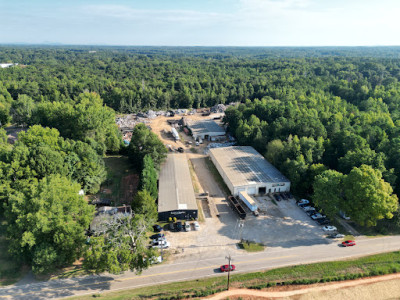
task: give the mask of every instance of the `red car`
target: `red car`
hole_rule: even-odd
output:
[[[342,241],[342,246],[346,247],[351,246],[355,246],[356,244],[356,242],[352,240],[347,240],[343,242]]]
[[[222,265],[220,268],[221,272],[228,272],[229,268],[229,265]],[[232,265],[231,263],[230,267],[230,271],[234,271],[235,269],[235,265]]]

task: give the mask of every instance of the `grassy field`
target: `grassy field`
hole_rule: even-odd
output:
[[[338,281],[385,274],[400,272],[400,252],[392,252],[376,255],[368,256],[351,260],[328,262],[280,268],[267,271],[243,274],[233,274],[231,277],[231,287],[260,289],[276,285],[285,285],[308,284],[320,282]],[[120,300],[125,299],[180,299],[203,297],[226,289],[226,277],[224,276],[196,280],[141,288],[123,291],[113,292],[97,295],[99,298],[104,299]],[[92,299],[92,295],[73,299]]]
[[[5,237],[6,233],[7,223],[2,217],[0,220],[0,286],[3,286],[15,283],[17,281],[20,279],[24,272],[22,266],[14,260],[8,252],[8,242]]]
[[[205,158],[205,161],[208,168],[212,174],[215,180],[226,194],[226,196],[230,195],[231,193],[229,189],[225,183],[223,179],[216,168],[211,160],[207,158]]]

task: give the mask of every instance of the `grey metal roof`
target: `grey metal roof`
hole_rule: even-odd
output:
[[[196,210],[198,209],[195,197],[186,155],[182,154],[169,154],[165,163],[161,167],[159,181],[158,212],[172,211],[177,210]]]
[[[242,186],[260,183],[278,183],[289,182],[289,180],[282,174],[260,154],[252,147],[248,146],[235,146],[231,147],[215,148],[209,150],[218,162],[233,186]]]
[[[211,133],[219,133],[224,136],[225,132],[226,131],[213,120],[188,120],[187,122],[189,127],[194,135],[204,134]]]

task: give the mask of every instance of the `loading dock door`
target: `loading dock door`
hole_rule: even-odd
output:
[[[253,195],[256,194],[256,187],[249,187],[248,189],[247,187],[247,192],[249,195]]]

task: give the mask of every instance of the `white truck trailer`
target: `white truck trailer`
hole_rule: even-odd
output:
[[[176,129],[172,127],[171,132],[173,136],[175,139],[175,141],[181,140],[180,139],[179,135]]]
[[[257,212],[258,210],[258,208],[256,203],[253,198],[244,191],[240,192],[239,193],[239,197],[253,213]]]

